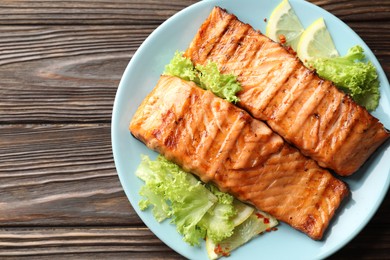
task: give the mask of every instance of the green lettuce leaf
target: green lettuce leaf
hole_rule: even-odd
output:
[[[191,81],[196,82],[194,83],[199,84],[198,72],[196,70],[191,60],[183,56],[183,54],[185,53],[176,51],[173,58],[171,59],[170,63],[166,65],[163,74],[166,75],[176,76],[184,80]]]
[[[237,211],[233,203],[234,197],[229,194],[220,191],[213,185],[207,185],[207,188],[217,197],[218,201],[205,215],[198,224],[207,230],[207,237],[218,243],[228,237],[232,236],[235,226],[233,221],[233,217],[237,216]]]
[[[205,237],[206,233],[206,229],[198,224],[207,211],[217,202],[217,197],[211,192],[198,180],[192,175],[184,171],[177,165],[169,161],[160,155],[154,162],[148,156],[142,156],[142,160],[140,165],[136,171],[136,175],[146,183],[141,187],[140,194],[144,197],[139,203],[140,209],[145,210],[148,206],[153,206],[152,213],[159,222],[171,216],[173,222],[176,226],[179,233],[183,236],[183,240],[192,245],[199,245],[201,239]]]
[[[165,178],[163,173],[157,170],[158,166],[151,161],[148,157],[142,156],[141,162],[137,169],[136,174],[138,177],[147,183],[147,185],[142,186],[139,193],[143,198],[139,203],[140,209],[144,210],[150,206],[153,206],[152,212],[157,221],[161,222],[172,215],[170,207],[165,199],[160,195],[164,193],[164,189],[158,184],[164,181]]]
[[[376,109],[379,103],[380,96],[378,75],[375,66],[370,62],[364,62],[365,57],[363,48],[357,45],[349,49],[347,54],[341,57],[327,58],[318,58],[311,61],[309,63],[317,72],[320,77],[333,81],[335,85],[348,94],[359,104],[367,108],[367,110],[372,111]]]
[[[236,95],[237,92],[241,90],[241,87],[237,80],[236,76],[229,74],[221,74],[215,62],[210,62],[205,65],[200,65],[194,66],[191,60],[183,56],[183,52],[176,52],[174,56],[168,65],[166,65],[163,74],[166,75],[176,76],[188,81],[192,81],[205,90],[209,90],[219,97],[223,98],[229,101],[235,103],[239,101],[238,97]]]
[[[183,236],[183,240],[192,245],[199,245],[200,241],[206,237],[211,239],[216,242],[221,241],[233,235],[236,224],[234,220],[238,213],[237,207],[242,209],[235,201],[234,197],[227,193],[222,192],[215,186],[211,184],[204,184],[191,174],[184,171],[179,166],[159,155],[156,160],[152,160],[147,156],[143,155],[141,163],[136,171],[136,175],[146,183],[140,188],[140,195],[144,198],[138,203],[142,211],[152,206],[152,212],[154,216],[159,222],[164,220],[170,217],[172,223],[176,225],[177,231]]]
[[[205,65],[197,65],[196,68],[200,73],[198,74],[199,76],[200,87],[204,89],[212,91],[216,95],[227,100],[227,101],[235,103],[239,101],[238,97],[234,94],[241,90],[241,86],[237,81],[236,76],[229,74],[221,74],[218,69],[216,62],[210,62]]]

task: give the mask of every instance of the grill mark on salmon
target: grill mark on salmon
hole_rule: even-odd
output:
[[[279,98],[275,98],[275,106],[279,105],[279,109],[274,111],[272,118],[277,121],[279,118],[283,118],[284,116],[290,109],[301,95],[306,88],[308,83],[314,74],[302,68],[298,68],[295,72],[289,79],[286,84],[292,87],[286,88],[285,92],[281,94]]]
[[[242,39],[240,47],[238,50],[237,54],[235,55],[237,58],[235,62],[229,62],[228,60],[229,66],[233,69],[231,70],[235,70],[235,68],[244,67],[248,67],[248,63],[252,62],[254,59],[255,61],[254,57],[258,51],[262,48],[262,44],[255,40],[251,36],[251,30],[249,30],[246,35]],[[220,71],[224,73],[224,70]]]
[[[197,175],[202,181],[215,183],[222,191],[228,192],[237,198],[273,215],[278,219],[305,233],[313,239],[321,239],[329,223],[344,197],[349,194],[347,186],[341,181],[332,176],[328,171],[318,166],[315,161],[304,156],[298,150],[287,143],[264,123],[251,117],[247,112],[205,90],[198,87],[193,83],[169,76],[162,76],[154,89],[145,99],[136,112],[129,126],[132,135],[143,142],[150,148],[162,154],[168,159],[178,164],[184,169]]]
[[[215,48],[212,49],[206,57],[211,55],[212,56],[218,56],[218,59],[221,64],[223,64],[230,60],[231,56],[233,56],[237,49],[240,45],[240,43],[247,33],[247,31],[251,28],[247,26],[230,26],[225,29],[225,33],[218,40],[214,46]],[[223,42],[227,42],[225,41],[229,41],[229,45],[220,45],[217,43]],[[238,22],[239,21],[232,21],[230,22],[234,24]],[[218,53],[224,53],[224,55],[218,55]],[[218,47],[220,46],[223,48],[222,49]]]
[[[219,37],[225,33],[228,28],[230,21],[230,20],[234,19],[234,17],[224,16],[220,16],[218,17],[214,17],[215,20],[219,20],[218,27],[214,27],[217,36],[218,35],[219,35],[218,39],[217,37],[209,38],[208,41],[203,42],[202,46],[199,46],[199,50],[200,50],[197,54],[198,56],[199,54],[198,59],[203,59],[209,55],[209,54],[212,50],[217,44],[215,43],[219,41]],[[199,31],[199,36],[202,37],[203,33],[202,31]],[[213,13],[216,15],[221,15],[218,13]],[[207,33],[206,30],[205,33]],[[207,20],[206,23],[208,22]]]
[[[191,59],[194,64],[204,64],[210,61],[216,62],[221,72],[235,74],[243,89],[236,95],[240,98],[239,106],[246,110],[257,119],[265,121],[270,127],[287,141],[295,146],[305,155],[314,159],[323,167],[329,168],[343,176],[351,175],[359,169],[373,152],[388,138],[390,134],[376,118],[369,114],[367,110],[357,104],[348,96],[339,90],[329,81],[319,78],[317,74],[304,66],[301,61],[278,43],[274,42],[254,29],[249,25],[241,22],[234,15],[230,14],[216,6],[204,23],[186,51],[185,56]],[[206,53],[205,48],[212,50]]]
[[[307,98],[294,118],[293,118],[290,131],[292,135],[296,135],[300,133],[300,130],[309,117],[309,116],[314,115],[313,111],[316,109],[319,104],[318,100],[322,100],[325,94],[326,88],[323,88],[324,81],[319,81],[317,86],[315,87],[310,95],[305,95]],[[305,141],[307,140],[302,140]]]

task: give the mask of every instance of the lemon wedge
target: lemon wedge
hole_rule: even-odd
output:
[[[206,249],[209,259],[213,260],[219,258],[223,256],[229,256],[231,252],[252,239],[258,235],[278,225],[278,221],[274,218],[268,214],[264,212],[256,211],[251,214],[246,220],[239,225],[235,227],[233,235],[217,244],[209,238],[206,238]]]
[[[273,11],[271,14],[266,27],[266,36],[277,42],[279,42],[285,45],[290,46],[296,51],[297,47],[300,37],[304,31],[304,28],[294,10],[288,1],[289,0],[283,0]]]
[[[297,55],[307,66],[307,62],[315,58],[326,57],[330,58],[340,56],[335,46],[332,38],[327,28],[323,18],[319,18],[310,25],[303,33],[300,38],[297,49]]]
[[[246,219],[250,217],[250,216],[254,211],[255,210],[254,207],[250,206],[247,205],[236,199],[233,202],[233,204],[236,210],[237,210],[237,214],[232,220],[235,227],[239,225],[245,221]]]

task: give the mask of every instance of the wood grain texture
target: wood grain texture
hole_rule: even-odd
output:
[[[337,1],[333,0],[310,0],[308,1],[323,8],[348,23],[350,21],[356,21],[361,23],[368,22],[378,22],[382,21],[388,23],[390,18],[390,2],[386,0],[376,0],[360,1],[341,0]]]
[[[38,257],[35,259],[50,259],[50,257],[58,256],[62,259],[69,259],[69,257],[86,258],[102,258],[108,256],[118,258],[130,257],[140,259],[165,259],[168,257],[171,259],[181,259],[181,257],[168,248],[145,227],[66,227],[44,228],[17,228],[0,228],[0,257],[21,256],[30,257]]]
[[[25,226],[66,225],[138,225],[142,223],[134,212],[125,196],[118,179],[112,157],[109,124],[74,125],[68,124],[61,124],[57,125],[0,125],[0,226],[14,226],[21,225]]]
[[[0,3],[0,24],[22,24],[38,24],[64,24],[79,25],[83,24],[114,25],[121,25],[132,24],[145,25],[149,24],[158,25],[177,12],[198,1],[188,0],[172,0],[168,1],[150,0],[134,0],[130,1],[124,0],[117,0],[113,1],[105,0],[70,0],[66,1],[58,0],[53,0],[47,1],[43,0],[2,0]]]
[[[164,21],[175,13],[196,1],[192,0],[93,0],[1,0],[0,5],[0,224],[0,258],[33,259],[184,259],[165,245],[146,228],[129,203],[118,180],[111,152],[110,127],[112,107],[118,84],[127,64],[146,37]],[[390,71],[390,0],[309,0],[339,17],[361,36],[377,57],[389,78]],[[363,232],[329,259],[388,259],[390,250],[390,199],[388,195],[378,211]]]
[[[111,26],[78,26],[44,27],[22,26],[15,30],[8,26],[0,27],[0,77],[2,81],[0,88],[0,121],[9,123],[24,122],[65,122],[69,121],[88,122],[110,122],[113,102],[119,81],[132,55],[143,41],[152,31],[154,27],[146,26],[123,26],[119,28]]]

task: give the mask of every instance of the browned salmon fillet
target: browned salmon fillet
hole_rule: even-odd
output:
[[[379,121],[368,113],[366,109],[358,105],[347,95],[338,90],[332,82],[319,78],[316,73],[306,68],[298,58],[279,44],[274,42],[254,29],[250,25],[242,23],[233,15],[226,12],[216,6],[202,25],[184,55],[189,58],[196,64],[204,64],[210,61],[216,62],[222,73],[231,73],[237,76],[243,90],[238,93],[240,101],[238,105],[243,108],[256,118],[264,121],[287,141],[297,147],[303,154],[316,160],[321,166],[332,169],[339,174],[345,176],[350,175],[360,168],[367,159],[390,135]]]
[[[342,200],[349,192],[347,186],[324,169],[318,166],[315,161],[304,156],[275,133],[264,123],[251,117],[247,112],[203,89],[199,88],[193,83],[169,76],[162,76],[156,86],[139,107],[130,124],[130,132],[150,148],[162,154],[188,171],[197,175],[205,182],[212,182],[223,191],[228,192],[241,200],[252,204],[261,210],[268,212],[280,220],[305,233],[314,239],[321,239],[331,219]]]

